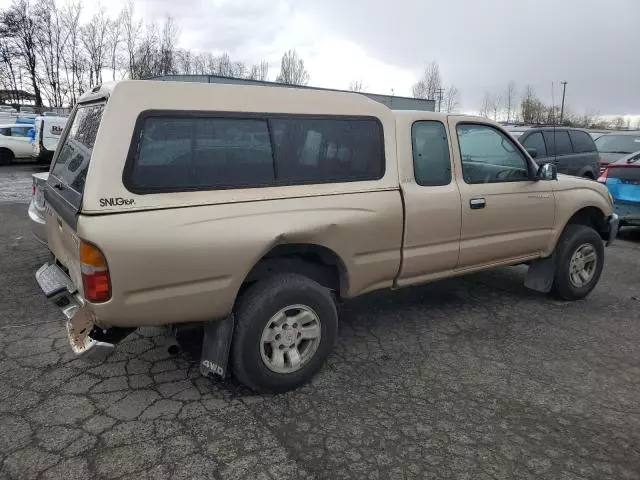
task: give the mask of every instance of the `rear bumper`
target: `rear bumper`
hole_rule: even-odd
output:
[[[37,208],[35,204],[34,200],[32,200],[29,205],[28,212],[29,217],[31,221],[30,225],[32,233],[38,242],[48,247],[47,243],[46,230],[45,219]]]
[[[608,246],[614,241],[618,234],[620,225],[620,220],[617,214],[614,213],[607,217],[608,233],[608,237],[606,242],[606,246]]]
[[[39,285],[46,297],[59,307],[65,318],[65,326],[68,340],[73,351],[77,356],[92,359],[103,359],[113,351],[116,344],[127,336],[133,329],[114,328],[102,329],[94,324],[92,313],[86,308],[84,300],[73,284],[71,280],[63,270],[55,264],[46,263],[34,274]]]
[[[614,203],[614,212],[619,216],[620,220],[620,225],[625,226],[629,225],[640,226],[640,203],[628,203],[620,202],[618,203]]]

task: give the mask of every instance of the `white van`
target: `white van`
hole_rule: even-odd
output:
[[[50,163],[54,152],[57,147],[59,140],[67,121],[67,117],[51,116],[38,116],[35,120],[35,133],[33,141],[33,151],[32,155],[38,162],[45,163]]]

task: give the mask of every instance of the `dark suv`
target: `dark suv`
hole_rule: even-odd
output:
[[[543,127],[526,130],[517,140],[535,157],[538,164],[553,163],[557,166],[559,172],[571,175],[594,179],[598,178],[599,172],[598,162],[599,154],[592,137],[584,130],[561,127]]]

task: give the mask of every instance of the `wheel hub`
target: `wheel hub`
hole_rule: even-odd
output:
[[[597,263],[597,254],[595,248],[590,244],[583,244],[575,250],[571,258],[569,270],[569,275],[571,283],[578,288],[584,287],[586,285],[592,280],[595,274]]]
[[[267,323],[263,331],[260,344],[261,354],[264,364],[271,370],[277,373],[291,373],[298,370],[313,357],[318,347],[321,336],[321,326],[319,317],[310,307],[302,305],[293,305],[284,308],[274,315]]]

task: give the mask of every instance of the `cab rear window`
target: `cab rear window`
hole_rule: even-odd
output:
[[[81,194],[83,193],[88,168],[99,125],[102,118],[105,104],[101,103],[78,107],[72,120],[71,126],[54,163],[51,173],[66,186]]]

